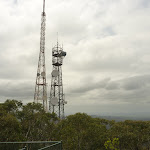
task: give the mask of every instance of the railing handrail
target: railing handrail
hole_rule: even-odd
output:
[[[21,142],[0,142],[0,145],[7,146],[7,145],[18,146],[20,144],[19,148],[20,147],[23,147],[18,150],[27,150],[28,145],[29,146],[33,146],[39,144],[40,144],[40,147],[41,147],[42,144],[44,146],[45,144],[45,147],[41,148],[38,148],[38,150],[50,150],[52,148],[53,150],[54,147],[58,147],[58,149],[62,150],[62,141],[25,141]],[[23,146],[24,144],[24,148]]]
[[[34,143],[32,144],[39,143],[62,143],[59,141],[26,141],[22,142],[0,142],[0,144],[23,144],[28,143],[26,144],[31,144]]]

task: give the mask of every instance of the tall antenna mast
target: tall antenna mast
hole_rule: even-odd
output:
[[[35,89],[34,98],[34,102],[37,103],[42,103],[44,110],[47,111],[47,90],[46,79],[46,75],[45,58],[45,31],[46,21],[45,4],[45,0],[43,0],[43,11],[41,17],[41,25],[40,42],[40,51],[39,55],[38,66],[36,80]]]
[[[57,114],[57,116],[61,119],[65,118],[64,117],[64,105],[68,103],[65,100],[65,96],[63,92],[63,88],[62,73],[62,68],[63,60],[66,55],[66,52],[63,51],[63,47],[60,46],[58,40],[58,33],[57,35],[57,43],[52,49],[52,62],[53,68],[52,72],[51,85],[50,94],[49,109],[51,113],[53,113]]]
[[[43,0],[43,13],[45,13],[45,0]]]

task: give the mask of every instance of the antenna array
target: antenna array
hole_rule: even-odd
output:
[[[60,46],[58,42],[58,40],[56,46],[55,45],[52,49],[52,60],[53,70],[51,74],[51,87],[50,94],[49,109],[51,113],[56,113],[59,118],[63,119],[64,117],[64,105],[68,103],[67,102],[66,103],[63,91],[63,87],[62,74],[62,67],[61,67],[63,63],[63,59],[66,55],[66,52],[63,51],[63,47]]]

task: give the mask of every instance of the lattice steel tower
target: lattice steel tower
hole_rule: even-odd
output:
[[[52,49],[52,60],[53,70],[51,74],[51,85],[50,94],[49,109],[51,113],[56,113],[59,118],[63,119],[64,117],[64,105],[68,103],[67,102],[66,103],[63,91],[63,87],[62,74],[62,69],[63,59],[66,55],[66,52],[63,51],[63,47],[59,45],[58,40],[57,43]]]
[[[42,103],[45,111],[47,111],[47,93],[46,76],[45,59],[45,31],[46,21],[45,4],[45,0],[43,0],[43,11],[41,17],[41,25],[40,42],[40,50],[38,64],[37,74],[36,78],[35,91],[34,98],[34,102],[38,103]]]

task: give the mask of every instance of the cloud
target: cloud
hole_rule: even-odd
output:
[[[84,93],[88,92],[92,90],[94,90],[98,88],[98,89],[103,88],[105,88],[107,84],[110,80],[110,78],[107,78],[103,80],[95,83],[96,82],[92,82],[88,80],[89,81],[87,81],[83,84],[81,83],[78,88],[77,86],[76,89],[74,86],[74,89],[70,91],[73,93]]]
[[[142,76],[136,76],[129,78],[125,79],[124,83],[123,84],[123,88],[126,90],[136,90],[144,88],[148,88],[149,87],[146,87],[150,85],[150,75],[144,75]]]
[[[62,66],[63,76],[64,90],[66,94],[66,101],[68,98],[68,108],[78,104],[82,107],[91,105],[94,111],[95,106],[104,105],[110,107],[118,103],[120,106],[129,103],[133,108],[135,103],[141,104],[145,103],[148,104],[150,96],[149,94],[150,56],[149,46],[150,40],[150,33],[149,29],[150,23],[149,19],[150,11],[150,4],[149,0],[108,0],[87,0],[83,1],[79,0],[57,0],[55,1],[46,1],[46,64],[48,88],[48,94],[50,90],[50,75],[52,70],[51,59],[51,48],[56,42],[57,31],[59,34],[59,38],[60,44],[64,43],[64,50],[67,51],[67,55],[64,60],[64,65]],[[0,16],[1,20],[0,29],[0,79],[1,83],[0,88],[0,97],[2,101],[8,98],[17,98],[22,99],[26,102],[33,98],[34,92],[34,87],[37,68],[40,40],[40,26],[42,7],[42,1],[28,0],[0,0]]]
[[[84,103],[89,104],[100,104],[105,104],[110,103],[108,104],[114,103],[118,103],[122,104],[126,103],[130,103],[131,105],[136,103],[137,104],[143,104],[147,103],[147,105],[150,101],[149,102],[150,94],[149,96],[150,80],[150,75],[148,74],[149,75],[136,76],[125,78],[124,78],[120,80],[110,80],[110,78],[107,78],[101,81],[96,81],[98,82],[93,81],[88,83],[84,83],[81,87],[74,87],[74,88],[71,92],[72,94],[68,97],[72,96],[76,98],[78,100],[82,99]]]

